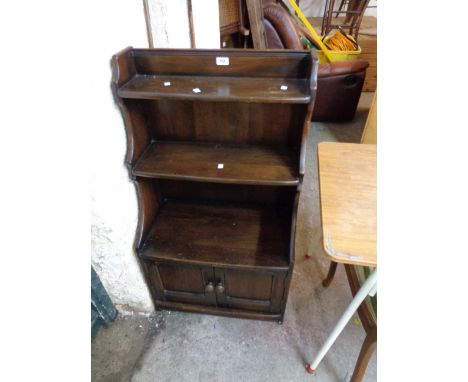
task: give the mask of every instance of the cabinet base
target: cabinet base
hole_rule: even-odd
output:
[[[156,310],[162,309],[182,311],[186,312],[206,314],[240,318],[282,322],[284,316],[280,313],[276,313],[270,314],[258,312],[245,311],[209,306],[205,306],[163,301],[155,301]]]

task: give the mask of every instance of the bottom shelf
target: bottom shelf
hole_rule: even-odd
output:
[[[203,203],[190,201],[168,200],[162,205],[144,244],[139,252],[141,256],[150,259],[180,261],[218,266],[233,266],[287,268],[289,264],[289,252],[291,221],[291,216],[287,213],[279,213],[275,208],[257,205],[237,204],[230,205],[213,203]]]

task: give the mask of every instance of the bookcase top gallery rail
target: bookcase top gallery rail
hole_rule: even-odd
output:
[[[119,67],[124,69],[116,80],[118,85],[117,94],[123,98],[146,99],[157,99],[161,98],[214,101],[226,101],[278,103],[298,103],[307,104],[311,101],[310,79],[312,67],[312,54],[308,51],[263,50],[259,51],[239,49],[230,50],[140,49],[127,48],[114,57]]]

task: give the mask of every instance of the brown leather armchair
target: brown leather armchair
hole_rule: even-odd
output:
[[[324,64],[319,64],[316,99],[312,121],[349,121],[353,119],[355,114],[364,82],[366,70],[369,65],[367,61],[359,60],[340,61]],[[273,1],[265,1],[263,6],[264,14],[264,24],[267,43],[267,47],[271,49],[304,49],[297,33],[303,30],[291,17],[287,11]]]

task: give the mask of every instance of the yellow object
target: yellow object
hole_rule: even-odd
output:
[[[350,35],[346,35],[339,30],[334,29],[327,35],[322,40],[325,45],[331,50],[346,51],[354,51],[358,49],[357,43]]]
[[[328,49],[322,41],[321,37],[317,33],[297,5],[294,0],[288,0],[291,5],[294,9],[300,19],[304,24],[318,44],[322,50],[317,50],[317,53],[320,63],[324,63],[336,61],[357,59],[361,52],[361,48],[358,46],[358,50],[352,51],[337,51]]]
[[[333,61],[352,60],[358,58],[361,52],[361,49],[358,45],[357,49],[351,50],[329,50],[329,53]],[[318,58],[320,63],[325,63],[329,61],[322,51],[317,51]],[[324,38],[323,42],[328,45],[333,43],[334,35],[331,35]],[[349,35],[346,36],[354,41],[356,41]],[[348,46],[352,46],[351,41]]]
[[[341,51],[329,50],[328,53],[330,57],[331,55],[331,60],[330,60],[325,56],[323,51],[317,50],[317,55],[319,59],[319,63],[325,63],[335,61],[350,60],[357,59],[361,53],[361,48],[359,47],[360,48],[356,51]]]
[[[312,35],[312,36],[316,41],[319,45],[322,50],[322,53],[330,63],[333,60],[328,49],[323,43],[319,35],[317,34],[312,26],[302,12],[295,2],[294,0],[289,0],[289,2],[294,9],[300,19],[301,20]]]

